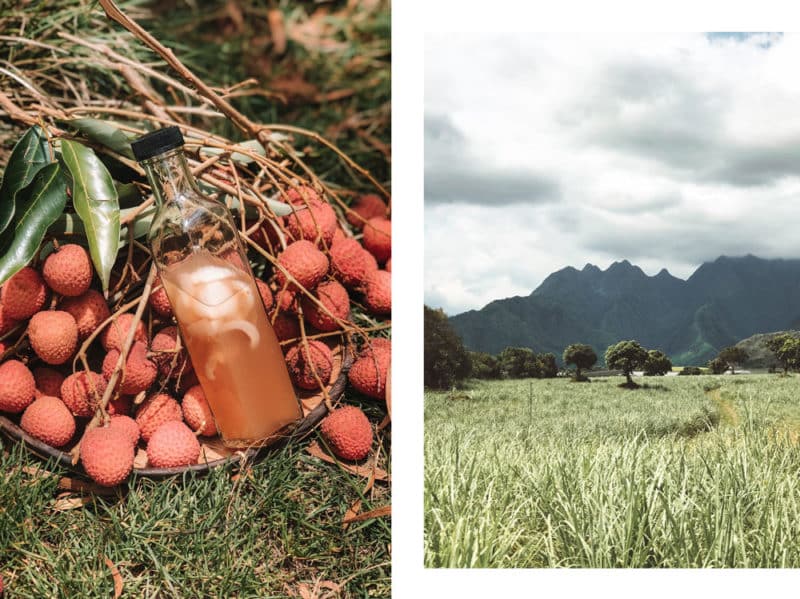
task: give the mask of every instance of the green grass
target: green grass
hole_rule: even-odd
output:
[[[633,392],[616,387],[622,378],[595,379],[588,385],[561,380],[476,382],[461,399],[450,399],[448,393],[425,393],[425,565],[433,567],[800,567],[800,410],[798,377],[754,376],[644,378],[648,387]]]
[[[125,494],[115,497],[88,496],[89,501],[83,508],[59,510],[57,483],[61,470],[46,468],[19,445],[2,438],[0,444],[0,569],[8,598],[112,597],[113,587],[112,573],[104,558],[117,566],[124,582],[123,597],[296,597],[302,584],[313,590],[316,584],[328,581],[340,585],[342,597],[385,597],[390,595],[390,524],[387,517],[354,523],[343,531],[342,520],[349,505],[362,498],[362,512],[388,503],[388,487],[380,485],[364,497],[365,480],[309,456],[303,444],[273,453],[253,466],[251,475],[234,479],[231,470],[218,469],[205,476],[187,476],[164,481],[136,479]]]

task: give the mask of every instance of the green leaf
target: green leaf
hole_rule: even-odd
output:
[[[76,118],[65,121],[70,125],[85,135],[92,141],[105,146],[117,153],[132,159],[134,158],[130,146],[130,142],[135,136],[126,133],[109,122],[91,118]]]
[[[0,242],[5,242],[9,248],[0,259],[0,285],[29,263],[34,256],[49,226],[56,221],[63,211],[66,204],[67,197],[66,193],[67,181],[58,163],[51,163],[41,168],[35,175],[31,183],[17,194],[17,207],[14,227],[8,229],[3,233]]]
[[[0,188],[0,233],[6,230],[11,223],[15,212],[16,198],[18,192],[29,184],[38,170],[51,161],[48,142],[41,128],[35,125],[29,129],[15,146],[10,156]]]
[[[265,151],[261,143],[257,140],[249,140],[235,145],[237,145],[261,156],[266,156]],[[253,163],[253,158],[247,155],[237,152],[233,152],[230,157],[233,160],[245,164]],[[203,146],[200,151],[213,156],[222,154],[224,150],[220,148]]]
[[[112,266],[116,258],[119,245],[120,223],[120,212],[117,193],[113,180],[105,167],[91,149],[77,142],[63,140],[61,144],[62,157],[71,174],[73,182],[72,189],[73,204],[84,225],[92,259],[103,285],[103,291],[107,290]]]

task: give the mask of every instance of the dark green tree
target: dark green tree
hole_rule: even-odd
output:
[[[717,375],[722,374],[727,370],[728,364],[718,356],[708,362],[707,366],[711,371],[712,373]]]
[[[795,339],[793,336],[787,333],[783,333],[775,336],[768,340],[765,344],[770,351],[772,351],[776,359],[781,365],[786,375],[789,369],[795,367],[790,364],[793,358],[792,351],[792,345],[788,346],[787,351],[783,351],[784,344],[789,341]]]
[[[586,344],[577,343],[569,345],[564,351],[562,358],[566,365],[574,364],[576,368],[574,381],[588,381],[587,377],[582,376],[581,371],[585,369],[590,369],[597,361],[597,356],[594,350],[591,346]]]
[[[440,389],[449,388],[469,376],[471,368],[469,356],[460,338],[451,326],[443,310],[424,306],[424,383],[427,387]]]
[[[731,374],[735,374],[735,367],[742,365],[749,357],[747,353],[743,348],[736,346],[730,346],[720,351],[718,358],[727,364],[731,370]]]
[[[626,377],[626,383],[622,386],[633,389],[640,387],[631,379],[631,373],[638,368],[642,368],[648,356],[647,350],[640,345],[638,341],[632,340],[622,341],[607,348],[605,355],[605,361],[608,368],[622,370]]]
[[[537,356],[537,360],[539,364],[540,377],[545,378],[555,378],[558,374],[559,369],[557,364],[555,355],[551,353],[542,353]]]
[[[672,367],[671,360],[662,352],[658,350],[649,350],[648,355],[644,363],[643,369],[646,376],[662,376],[671,371]]]
[[[691,366],[687,366],[682,368],[682,370],[677,374],[680,376],[684,376],[701,375],[702,371],[699,367]]]
[[[784,373],[787,373],[789,369],[796,370],[800,367],[800,339],[789,336],[787,336],[780,348],[775,353],[776,357],[784,368]]]
[[[535,377],[540,379],[540,372],[535,353],[530,348],[514,347],[506,347],[498,356],[498,360],[502,374],[506,378],[510,378],[514,379]]]
[[[470,351],[469,353],[471,364],[471,377],[482,379],[499,379],[501,376],[500,365],[496,357],[488,353],[482,352],[474,352]]]

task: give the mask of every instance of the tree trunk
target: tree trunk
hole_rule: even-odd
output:
[[[632,387],[633,386],[633,382],[631,376],[631,372],[629,371],[625,371],[625,373],[627,380],[627,384]]]

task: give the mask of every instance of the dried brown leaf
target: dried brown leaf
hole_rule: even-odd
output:
[[[388,481],[390,478],[386,471],[378,467],[347,464],[337,460],[323,451],[318,442],[314,441],[309,446],[307,450],[312,456],[332,464],[337,464],[345,470],[351,473],[368,478],[374,474],[375,480],[382,481]]]
[[[93,500],[88,496],[80,496],[76,497],[66,497],[55,500],[54,509],[57,511],[67,511],[81,508]]]
[[[121,574],[116,566],[108,557],[104,556],[104,562],[108,567],[111,572],[114,583],[114,599],[119,599],[122,593],[123,589],[123,580]]]
[[[365,512],[349,517],[345,516],[344,524],[348,524],[352,522],[362,521],[385,516],[391,516],[391,505],[388,505]]]

